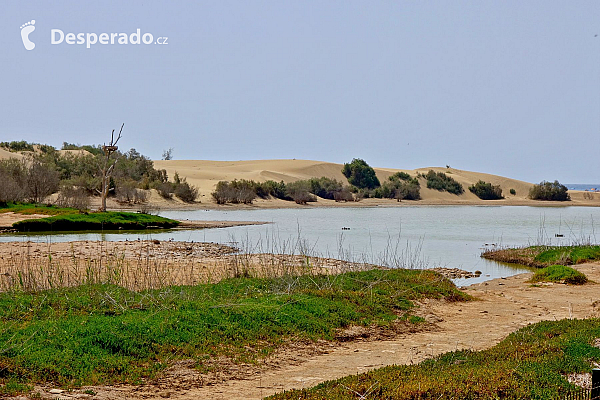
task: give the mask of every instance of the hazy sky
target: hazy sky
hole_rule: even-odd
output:
[[[163,150],[173,146],[175,159],[207,159],[222,160],[296,158],[343,162],[359,157],[378,167],[409,168],[443,166],[493,173],[533,182],[558,179],[562,182],[600,182],[600,35],[600,1],[280,1],[2,1],[0,77],[0,140],[30,140],[60,146],[63,141],[86,144],[106,142],[112,129],[126,123],[121,148],[135,148],[154,159],[160,159]],[[51,29],[58,29],[65,33],[133,33],[169,38],[166,45],[120,44],[51,44]],[[29,52],[23,45],[20,26],[34,19],[36,29],[28,35],[36,47]]]

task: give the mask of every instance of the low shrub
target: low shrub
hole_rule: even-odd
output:
[[[185,178],[180,181],[180,183],[175,185],[174,194],[180,199],[185,202],[190,203],[194,202],[198,196],[198,189],[186,182]]]
[[[71,208],[79,210],[85,210],[89,209],[90,203],[90,198],[85,188],[73,186],[63,186],[60,191],[57,198],[56,205],[63,208]]]
[[[552,182],[542,181],[541,183],[533,186],[530,190],[529,194],[529,198],[534,200],[555,201],[570,201],[571,199],[568,193],[568,188],[557,181]]]
[[[515,194],[516,196],[516,190],[512,188],[511,188],[509,192],[510,192],[510,194],[514,196]]]
[[[286,200],[292,200],[287,197],[285,187],[286,189],[286,185],[284,181],[276,182],[272,180],[268,180],[261,183],[252,181],[257,196],[264,199],[268,199],[270,197]]]
[[[231,182],[223,181],[218,182],[214,192],[211,194],[214,200],[219,204],[233,203],[237,204],[241,203],[246,204],[251,204],[257,196],[256,192],[258,187],[254,181],[243,180],[239,181],[235,180]],[[262,192],[264,196],[268,196],[267,192]]]
[[[480,180],[475,184],[470,186],[469,190],[482,200],[493,200],[505,198],[502,195],[502,190],[499,185],[493,185],[490,183]]]
[[[462,185],[453,178],[442,172],[436,172],[431,170],[426,174],[421,174],[427,181],[427,188],[434,189],[440,191],[446,191],[453,194],[459,195],[464,193],[464,189]]]
[[[588,280],[584,274],[570,267],[561,265],[553,265],[535,272],[534,276],[531,278],[531,282],[563,282],[567,284],[580,285],[585,284]]]
[[[116,198],[118,202],[126,204],[139,204],[147,201],[147,193],[143,190],[137,188],[137,182],[130,180],[123,180],[116,183]]]
[[[319,197],[326,199],[335,200],[335,192],[340,192],[343,188],[343,184],[335,179],[331,179],[326,177],[322,177],[320,178],[312,178],[308,181],[311,187],[310,192]]]
[[[311,185],[309,181],[297,181],[286,184],[286,194],[291,198],[298,204],[306,204],[309,202],[313,202],[317,200],[315,196],[311,192]]]
[[[355,199],[349,187],[345,187],[340,190],[335,192],[334,191],[333,197],[334,195],[334,200],[337,202],[343,202],[354,201]],[[361,200],[357,200],[355,201],[359,201]]]
[[[156,185],[155,186],[155,187],[160,196],[164,198],[165,199],[171,199],[173,198],[174,188],[172,183],[168,182],[162,182]]]
[[[409,174],[402,172],[397,172],[388,178],[388,179],[381,188],[375,189],[374,193],[374,197],[378,197],[377,190],[382,189],[381,197],[398,199],[398,201],[403,200],[421,200],[420,191],[420,184],[417,177],[412,178]]]

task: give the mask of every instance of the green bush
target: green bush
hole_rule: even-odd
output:
[[[178,198],[185,202],[192,203],[195,201],[198,196],[198,189],[186,182],[185,177],[180,183],[175,186],[174,193]]]
[[[268,180],[262,183],[255,183],[255,188],[257,196],[265,199],[271,197],[286,200],[292,200],[286,194],[286,185],[284,181],[276,182],[272,180]]]
[[[514,196],[515,194],[516,196],[516,190],[512,188],[511,188],[509,192],[510,192],[510,194]]]
[[[421,200],[420,191],[420,184],[417,178],[414,178],[403,172],[398,172],[389,177],[387,181],[381,186],[372,191],[372,197],[379,198],[388,198],[400,200]]]
[[[392,181],[397,180],[409,181],[416,178],[413,178],[407,173],[400,171],[399,171],[389,177],[388,180]]]
[[[453,178],[442,172],[436,172],[431,170],[426,174],[421,174],[427,181],[427,188],[434,189],[440,191],[446,191],[453,194],[459,195],[464,193],[464,189],[462,185]]]
[[[168,200],[173,198],[174,188],[173,184],[169,182],[162,182],[154,185],[154,187],[157,191],[161,197]]]
[[[9,151],[14,152],[25,151],[29,151],[33,152],[34,150],[34,145],[32,144],[22,140],[22,141],[0,142],[0,147],[7,149]]]
[[[571,200],[567,187],[561,184],[557,181],[552,182],[542,181],[541,183],[533,186],[530,190],[529,194],[529,198],[534,200],[557,201],[569,201]]]
[[[314,178],[308,179],[311,187],[310,192],[317,196],[322,198],[327,199],[333,200],[336,192],[340,192],[343,188],[343,184],[335,179],[331,179],[326,177],[319,178]]]
[[[531,278],[531,282],[563,282],[567,284],[579,285],[584,284],[588,281],[587,277],[582,273],[570,267],[561,265],[553,265],[535,272],[534,276]]]
[[[259,186],[256,182],[248,180],[241,180],[239,181],[235,180],[231,182],[223,181],[218,182],[214,192],[212,194],[213,199],[219,204],[233,203],[237,204],[241,203],[246,204],[251,204],[257,196],[256,191]]]
[[[286,184],[286,192],[287,196],[291,198],[298,204],[305,204],[308,202],[312,202],[316,201],[316,197],[311,193],[311,185],[309,181],[303,180],[305,181],[299,181],[293,182]]]
[[[469,190],[482,200],[493,200],[505,198],[502,195],[502,190],[499,185],[493,185],[490,183],[480,180],[475,184],[470,186]]]
[[[345,163],[342,172],[350,184],[355,186],[360,189],[373,189],[380,186],[380,182],[377,177],[374,170],[362,159],[353,159],[351,163]]]

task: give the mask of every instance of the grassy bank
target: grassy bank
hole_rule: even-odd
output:
[[[14,292],[0,294],[0,395],[27,389],[22,385],[51,381],[63,386],[140,381],[154,376],[172,361],[179,359],[194,359],[199,369],[208,369],[215,357],[224,356],[236,362],[250,362],[260,359],[288,340],[335,339],[338,329],[354,325],[386,327],[399,318],[417,324],[421,319],[409,316],[413,301],[420,298],[445,298],[451,301],[467,300],[468,296],[459,291],[450,281],[431,271],[403,270],[371,270],[334,275],[301,276],[269,279],[241,278],[228,279],[215,284],[174,287],[142,292],[133,292],[111,285],[96,285],[32,293]]]
[[[600,362],[600,350],[595,343],[600,334],[600,319],[564,320],[556,322],[547,321],[523,328],[513,333],[493,348],[481,352],[460,351],[448,353],[413,366],[391,366],[358,375],[324,383],[310,389],[289,392],[269,397],[270,400],[325,399],[329,400],[365,398],[374,399],[479,399],[483,400],[502,399],[558,399],[573,388],[567,381],[565,375],[572,373],[590,372],[593,362]]]
[[[502,262],[520,264],[528,266],[544,268],[555,264],[566,265],[571,265],[589,261],[600,260],[600,246],[594,245],[578,245],[574,246],[533,246],[521,248],[513,248],[484,251],[481,256],[484,258]]]
[[[138,213],[120,212],[103,212],[93,213],[88,213],[64,214],[38,219],[33,219],[20,221],[13,224],[13,228],[21,232],[60,231],[95,230],[114,230],[123,229],[127,230],[138,229],[143,229],[151,227],[166,228],[176,227],[181,222],[158,216]]]

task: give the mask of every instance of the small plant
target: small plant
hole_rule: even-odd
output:
[[[509,192],[510,192],[510,194],[514,196],[516,195],[516,190],[512,188],[511,188]]]
[[[587,283],[588,279],[584,274],[570,267],[561,265],[553,265],[535,272],[534,276],[531,278],[531,282],[563,282],[567,284],[580,285]]]
[[[499,185],[493,185],[490,183],[480,180],[475,184],[470,186],[469,190],[482,200],[493,200],[505,198],[502,195],[502,190]]]

